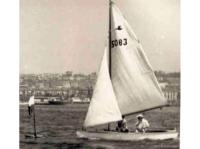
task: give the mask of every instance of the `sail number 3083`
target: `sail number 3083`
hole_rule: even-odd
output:
[[[118,39],[112,40],[111,45],[112,48],[119,46],[126,46],[127,44],[127,40],[125,37],[124,39],[120,39],[116,40]]]

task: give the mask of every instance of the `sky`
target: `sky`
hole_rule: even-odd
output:
[[[90,73],[96,71],[98,71],[103,52],[107,41],[108,19],[108,0],[26,0],[20,0],[20,73],[62,73],[66,71],[72,71],[78,73]],[[180,71],[180,4],[179,0],[113,0],[129,23],[142,44],[145,52],[154,70],[161,70],[169,72]]]

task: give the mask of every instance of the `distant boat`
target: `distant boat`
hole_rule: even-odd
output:
[[[84,98],[82,99],[78,97],[72,97],[71,99],[71,103],[80,103],[81,104],[86,103],[86,104],[90,102],[90,99],[88,98]]]
[[[109,130],[109,126],[107,131],[103,130],[98,132],[94,131],[87,131],[88,128],[92,127],[96,127],[103,124],[107,124],[121,120],[123,115],[130,115],[166,106],[168,105],[167,101],[164,96],[159,86],[151,66],[144,52],[141,44],[130,26],[114,3],[109,0],[109,35],[108,48],[105,49],[95,88],[93,94],[85,120],[84,125],[85,130],[77,131],[76,133],[79,138],[97,139],[127,141],[143,140],[144,139],[157,140],[174,139],[178,138],[178,132],[174,130],[153,131],[144,133],[134,133],[136,132],[123,133]]]
[[[66,103],[60,99],[54,98],[50,98],[52,99],[49,99],[48,103],[54,105],[62,105]]]
[[[35,104],[38,105],[52,105],[50,104],[57,105],[61,105],[66,103],[64,101],[59,98],[61,97],[52,97],[42,96],[38,96],[36,97],[35,98]]]

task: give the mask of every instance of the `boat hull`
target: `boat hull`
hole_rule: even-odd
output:
[[[77,131],[76,133],[79,138],[87,139],[104,140],[122,141],[133,141],[146,140],[144,139],[151,140],[163,140],[174,139],[178,139],[179,133],[175,131],[173,131],[169,130],[171,131],[161,132],[155,132],[139,133],[131,132],[127,133],[115,132],[103,131],[105,132],[93,132],[81,131]]]

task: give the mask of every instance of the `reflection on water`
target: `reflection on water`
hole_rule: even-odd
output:
[[[108,141],[92,140],[88,140],[78,139],[75,134],[76,130],[81,129],[84,120],[88,105],[84,104],[68,104],[64,105],[36,105],[36,121],[37,133],[43,137],[37,139],[31,138],[26,137],[26,135],[31,134],[33,131],[32,119],[28,115],[28,111],[26,106],[20,106],[20,149],[28,149],[30,148],[35,149],[39,148],[46,149],[56,149],[54,148],[63,149],[71,149],[75,148],[80,149],[123,149],[121,148],[130,149],[160,149],[179,148],[179,140],[154,141],[148,141],[148,140],[133,142],[124,142]],[[161,111],[156,111],[148,112],[147,116],[150,120],[151,124],[157,127],[166,126],[179,128],[179,108],[174,108],[169,109],[165,109]],[[129,121],[129,127],[134,126],[134,119]]]

